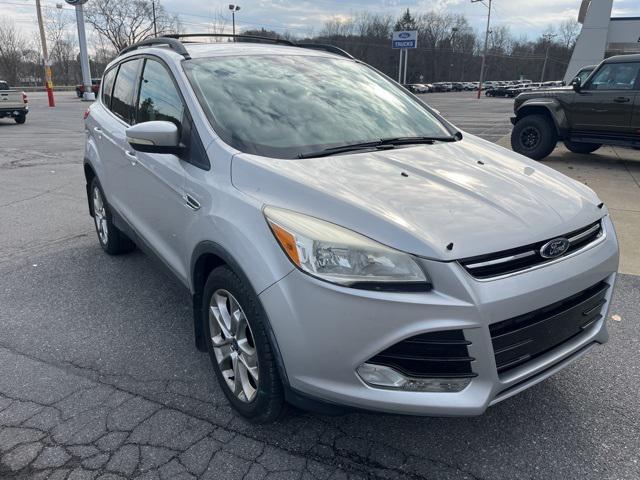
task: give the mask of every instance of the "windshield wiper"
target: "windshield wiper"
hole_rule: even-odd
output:
[[[392,149],[399,145],[422,144],[432,144],[436,142],[454,142],[460,139],[458,135],[453,135],[445,137],[431,137],[427,136],[407,137],[401,137],[385,138],[375,141],[351,144],[328,148],[318,151],[298,154],[299,159],[327,156],[361,150],[374,149],[380,150],[385,149]]]
[[[396,147],[392,144],[386,144],[381,140],[376,141],[343,145],[341,146],[327,148],[322,150],[305,153],[300,153],[297,157],[301,159],[327,156],[354,151],[373,149],[392,149]]]
[[[381,139],[381,145],[394,145],[421,144],[432,144],[436,142],[455,142],[461,139],[456,135],[450,135],[452,136],[440,137],[421,136],[411,137],[412,136],[405,137],[401,137],[387,138]]]

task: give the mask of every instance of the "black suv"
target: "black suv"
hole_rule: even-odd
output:
[[[558,141],[562,141],[571,152],[586,154],[593,152],[604,144],[640,148],[640,54],[610,57],[602,62],[584,82],[578,76],[573,80],[572,87],[539,90],[518,95],[514,104],[515,117],[511,119],[514,126],[511,137],[511,144],[514,151],[536,160],[543,159],[553,151]]]

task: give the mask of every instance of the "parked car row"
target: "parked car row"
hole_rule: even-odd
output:
[[[479,82],[437,82],[435,83],[424,83],[404,84],[403,86],[413,93],[418,93],[418,94],[435,92],[468,91],[477,90]]]
[[[502,82],[499,84],[488,86],[485,90],[485,95],[493,97],[505,97],[514,98],[521,93],[532,91],[542,88],[552,88],[565,86],[563,81],[549,81],[547,82],[524,82],[514,83]]]

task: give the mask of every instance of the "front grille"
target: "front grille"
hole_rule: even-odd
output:
[[[471,343],[465,339],[462,330],[449,330],[422,334],[402,341],[388,348],[370,359],[367,363],[382,365],[393,368],[407,376],[421,378],[469,378],[477,376],[471,371],[471,362],[475,359],[469,356],[468,347]]]
[[[606,302],[606,293],[610,286],[605,282],[601,282],[596,285],[563,300],[529,313],[496,323],[489,326],[498,373],[504,373],[539,356],[569,340],[583,331],[602,317],[602,308]]]
[[[603,236],[603,229],[601,220],[580,229],[570,232],[563,236],[569,241],[569,248],[562,256],[551,259],[544,258],[540,253],[541,249],[550,239],[520,247],[489,254],[462,259],[458,262],[475,278],[486,279],[512,273],[549,262],[570,254],[582,248]]]

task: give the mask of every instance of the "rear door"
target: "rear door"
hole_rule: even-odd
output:
[[[131,163],[134,158],[129,153],[131,149],[126,140],[125,130],[133,123],[135,114],[134,99],[140,69],[142,65],[142,59],[138,58],[121,63],[115,78],[108,111],[95,133],[100,137],[100,151],[101,159],[107,172],[108,185],[103,185],[109,204],[131,224],[131,205],[124,200],[130,190],[136,187],[131,181],[130,172]]]
[[[640,68],[640,63],[634,62],[603,64],[590,78],[584,87],[574,100],[569,116],[574,130],[600,132],[627,135],[633,131],[631,125],[636,93],[636,82]]]

